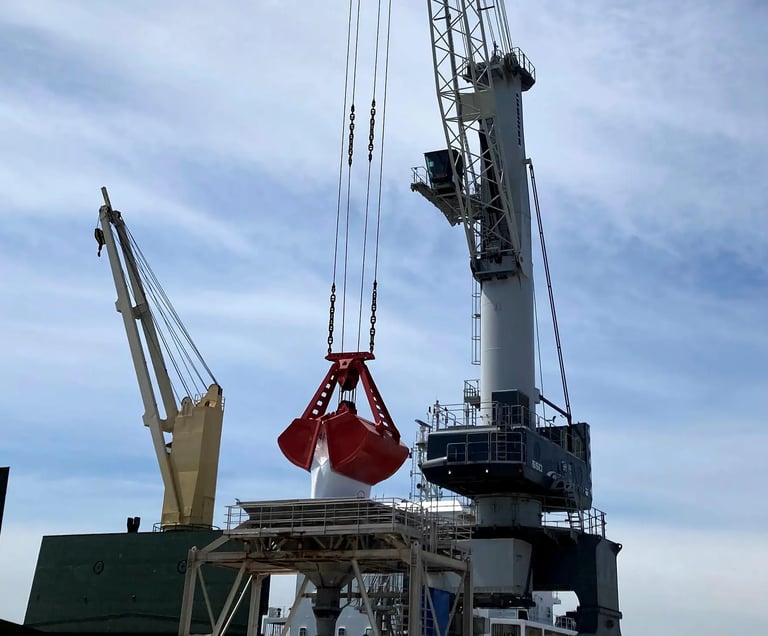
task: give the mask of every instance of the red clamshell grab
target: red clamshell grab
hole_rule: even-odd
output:
[[[400,434],[392,421],[364,360],[373,359],[373,355],[367,352],[331,354],[326,358],[334,363],[302,416],[295,419],[278,438],[278,446],[289,461],[306,470],[310,469],[318,437],[322,434],[326,437],[331,468],[336,472],[361,482],[373,485],[391,476],[403,464],[409,453],[408,449],[400,440]],[[361,378],[374,419],[373,423],[357,415],[355,406],[343,401],[336,412],[326,414],[328,404],[337,384],[348,390],[354,389]]]

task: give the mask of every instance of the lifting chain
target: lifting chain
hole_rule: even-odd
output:
[[[354,124],[355,116],[355,107],[353,103],[350,109],[349,122],[349,135],[348,158],[348,164],[351,168],[353,159],[353,148],[354,136],[355,122]]]
[[[370,322],[371,326],[369,331],[370,335],[369,349],[370,353],[374,353],[374,346],[376,329],[375,328],[376,320],[377,298],[377,280],[374,279],[372,288],[371,315]]]
[[[371,114],[370,121],[369,137],[368,152],[368,159],[369,163],[372,161],[374,146],[375,114],[376,116],[376,102],[374,97],[371,103],[370,116]]]
[[[332,353],[334,322],[335,311],[336,291],[336,285],[334,281],[331,288],[329,316],[328,333],[327,344],[328,342],[328,355]]]

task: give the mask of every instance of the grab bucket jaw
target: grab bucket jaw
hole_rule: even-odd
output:
[[[296,418],[278,438],[278,444],[285,457],[293,464],[306,470],[310,469],[315,448],[322,425],[320,419],[306,418]]]
[[[388,478],[398,470],[408,456],[408,448],[402,443],[387,435],[382,435],[377,432],[375,424],[349,411],[340,411],[332,415],[324,422],[330,463],[334,471],[370,485],[374,485]]]

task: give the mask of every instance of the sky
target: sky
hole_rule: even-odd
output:
[[[306,404],[323,377],[337,201],[347,19],[347,2],[66,2],[9,0],[0,4],[0,377],[6,395],[0,439],[0,465],[12,466],[0,544],[0,617],[21,622],[42,535],[124,531],[126,516],[142,516],[144,527],[159,519],[162,489],[140,401],[106,258],[97,258],[93,233],[104,184],[224,390],[226,405],[216,516],[220,523],[234,500],[306,497],[309,476],[283,459],[275,439]],[[511,36],[536,66],[537,83],[524,99],[527,150],[536,170],[574,415],[591,423],[595,506],[607,512],[609,537],[625,546],[618,559],[623,634],[756,633],[763,631],[768,574],[766,490],[768,311],[768,180],[768,43],[764,37],[768,5],[758,0],[661,2],[508,0]],[[425,2],[394,0],[383,172],[376,355],[370,369],[404,438],[412,440],[429,404],[461,401],[462,380],[479,376],[470,362],[471,284],[463,235],[409,188],[412,167],[423,164],[422,152],[445,147],[435,95]],[[363,14],[358,91],[364,104],[371,98],[372,2]],[[558,369],[548,323],[541,322],[543,391],[557,395]],[[352,190],[352,263],[358,263],[365,178],[356,172]],[[375,489],[379,496],[408,496],[409,465]]]

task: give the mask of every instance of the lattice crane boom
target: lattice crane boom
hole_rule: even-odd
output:
[[[495,131],[494,74],[491,70],[498,57],[495,48],[490,50],[486,38],[486,26],[483,14],[488,12],[478,2],[430,0],[428,4],[433,57],[438,99],[447,145],[453,151],[452,166],[455,177],[454,185],[460,219],[464,226],[471,259],[481,259],[489,255],[506,254],[517,255],[520,250],[520,230],[514,216],[515,207],[505,182],[500,140]],[[484,196],[484,189],[498,187],[497,197]],[[485,145],[477,142],[485,138]]]
[[[481,1],[459,0],[427,0],[436,88],[443,127],[448,150],[426,154],[430,184],[414,184],[414,188],[429,198],[454,225],[461,223],[465,233],[473,275],[480,285],[482,401],[490,402],[495,391],[515,389],[524,393],[532,403],[536,401],[533,314],[533,293],[531,235],[531,219],[526,171],[521,94],[535,83],[535,72],[521,51],[510,46],[503,3],[485,7]]]

